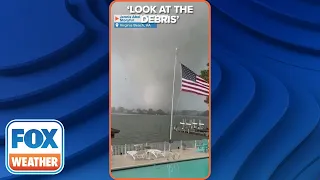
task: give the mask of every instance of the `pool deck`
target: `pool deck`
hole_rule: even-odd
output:
[[[156,159],[152,159],[148,160],[149,159],[137,160],[133,160],[133,158],[129,155],[116,155],[112,156],[111,163],[111,170],[119,170],[124,169],[133,168],[151,165],[158,164],[162,164],[170,162],[175,162],[189,160],[196,159],[205,158],[209,157],[209,153],[196,152],[196,149],[192,148],[184,150],[172,150],[172,152],[177,153],[179,153],[180,157],[176,160],[169,160],[165,157],[161,157]]]

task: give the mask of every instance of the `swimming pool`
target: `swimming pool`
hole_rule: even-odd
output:
[[[201,158],[203,159],[198,159],[182,161],[155,165],[129,169],[119,170],[112,171],[112,175],[116,178],[204,178],[208,176],[209,172],[209,159],[207,158]]]

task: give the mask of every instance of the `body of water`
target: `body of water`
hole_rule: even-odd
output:
[[[124,115],[116,114],[112,114],[112,118],[111,120],[112,124],[112,128],[119,129],[120,133],[116,134],[111,143],[117,145],[122,144],[133,144],[157,142],[162,142],[170,140],[169,139],[170,125],[170,115],[130,115],[122,114]],[[173,131],[172,136],[173,141],[184,140],[197,140],[204,139],[204,137],[195,135],[180,133]],[[190,120],[191,119],[195,119],[197,123],[200,119],[207,127],[209,122],[209,117],[189,116],[174,116],[173,125],[178,124],[184,119]]]

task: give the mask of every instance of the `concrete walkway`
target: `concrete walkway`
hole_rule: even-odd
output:
[[[166,152],[165,155],[166,157],[155,158],[153,155],[150,159],[145,159],[137,160],[139,159],[134,160],[130,155],[116,155],[112,156],[111,163],[111,170],[117,170],[131,168],[145,166],[157,164],[161,164],[170,162],[174,162],[187,160],[203,158],[209,157],[209,153],[196,152],[196,149],[192,148],[193,149],[179,150],[174,150],[171,152],[177,156],[179,155],[179,158],[173,158],[172,153],[170,156],[170,152]]]

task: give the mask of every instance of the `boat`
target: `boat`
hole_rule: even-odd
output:
[[[120,132],[120,130],[112,128],[111,129],[111,138],[114,138],[116,136],[114,135]]]

